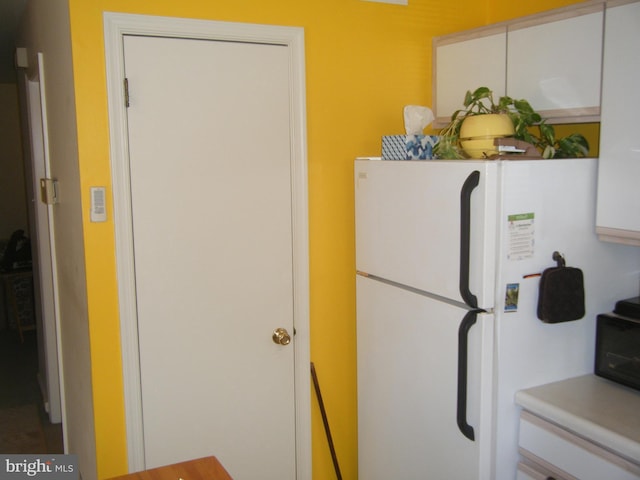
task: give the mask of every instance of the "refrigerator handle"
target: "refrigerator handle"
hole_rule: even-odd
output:
[[[475,442],[474,428],[467,423],[467,385],[468,353],[468,333],[470,329],[476,322],[478,313],[483,312],[483,310],[469,310],[461,322],[458,334],[458,357],[457,402],[457,423],[462,434],[470,440]]]
[[[470,244],[471,240],[470,236],[471,224],[471,195],[474,189],[478,186],[480,177],[480,172],[476,170],[471,173],[467,178],[464,183],[461,190],[460,239],[460,263],[459,288],[462,298],[467,305],[473,308],[477,308],[477,297],[471,293],[469,288],[470,266]]]

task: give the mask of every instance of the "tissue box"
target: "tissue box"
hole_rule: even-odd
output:
[[[392,136],[382,136],[382,160],[420,160],[433,158],[433,147],[438,140],[438,136],[420,135],[392,135]]]

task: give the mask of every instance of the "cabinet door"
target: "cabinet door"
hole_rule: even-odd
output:
[[[640,137],[638,133],[638,110],[640,106],[640,53],[640,2],[633,3],[607,8],[604,50],[602,107],[598,188],[597,231],[601,238],[615,240],[625,243],[640,245],[640,189],[637,184],[640,177]]]
[[[433,126],[441,127],[447,124],[452,114],[457,110],[463,108],[464,97],[466,92],[484,86],[492,89],[496,99],[505,94],[506,27],[502,26],[453,36],[441,37],[434,39],[433,61],[435,66],[433,83],[434,87],[433,95],[436,120]]]
[[[545,117],[552,119],[581,116],[581,121],[596,121],[599,114],[603,16],[602,5],[596,5],[597,11],[584,14],[582,10],[575,11],[569,13],[564,12],[558,15],[510,25],[507,38],[508,49],[507,60],[507,94],[515,98],[524,98]]]

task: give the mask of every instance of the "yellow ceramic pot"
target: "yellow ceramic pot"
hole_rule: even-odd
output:
[[[510,118],[507,114],[486,114],[482,115],[476,115],[465,118],[460,129],[460,142],[462,147],[466,154],[475,159],[485,158],[498,153],[498,149],[494,144],[494,139],[513,136],[515,132],[513,124]]]

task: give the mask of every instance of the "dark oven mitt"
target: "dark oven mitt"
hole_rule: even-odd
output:
[[[537,309],[537,317],[545,323],[557,323],[581,319],[585,314],[585,298],[583,273],[579,268],[567,267],[564,258],[558,252],[554,252],[553,259],[557,261],[557,266],[545,269],[541,276],[539,287],[539,293]]]

